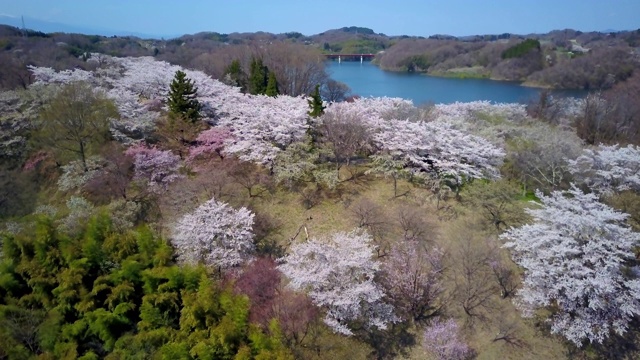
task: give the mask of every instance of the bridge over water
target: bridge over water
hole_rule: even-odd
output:
[[[337,60],[339,63],[343,61],[358,61],[358,59],[361,63],[365,60],[372,60],[375,56],[375,54],[368,53],[370,54],[325,54],[325,58],[332,60]]]

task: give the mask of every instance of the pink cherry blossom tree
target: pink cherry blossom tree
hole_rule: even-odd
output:
[[[427,252],[422,245],[415,241],[405,241],[396,244],[385,258],[382,268],[383,286],[386,290],[391,302],[394,306],[398,315],[407,320],[421,321],[436,314],[442,309],[443,303],[439,298],[444,290],[443,276],[444,268],[442,262],[443,252],[436,247]]]
[[[149,147],[143,144],[138,144],[128,148],[124,153],[133,159],[134,167],[134,179],[145,184],[152,193],[161,193],[167,190],[169,184],[182,176],[179,172],[181,165],[180,158],[169,151],[163,151],[153,147]]]
[[[214,154],[222,158],[224,157],[223,151],[225,142],[231,140],[231,133],[227,128],[217,127],[213,127],[200,133],[196,139],[196,145],[189,149],[189,154],[187,158],[188,161],[192,161],[200,158],[209,157]]]
[[[463,360],[472,357],[473,351],[461,337],[457,323],[452,318],[445,321],[435,318],[430,325],[425,328],[423,335],[423,345],[429,354],[438,360]]]

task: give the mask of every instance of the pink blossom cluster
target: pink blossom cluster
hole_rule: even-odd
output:
[[[145,183],[150,191],[156,193],[160,193],[165,191],[170,183],[183,176],[179,172],[181,165],[180,158],[169,151],[163,151],[153,147],[149,147],[143,144],[137,144],[128,148],[125,152],[125,154],[132,157],[134,161],[134,179]]]

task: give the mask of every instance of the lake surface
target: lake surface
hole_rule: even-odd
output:
[[[346,62],[328,61],[326,67],[332,79],[348,84],[351,89],[351,93],[364,97],[398,97],[412,100],[416,106],[427,102],[440,103],[467,102],[481,100],[488,100],[493,102],[514,103],[525,103],[538,97],[541,89],[520,86],[518,82],[509,82],[480,79],[458,79],[434,77],[415,73],[404,73],[384,71],[369,62]],[[554,95],[584,97],[587,92],[578,90],[559,90],[553,91]]]

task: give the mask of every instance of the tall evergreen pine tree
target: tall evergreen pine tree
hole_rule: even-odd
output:
[[[269,72],[268,80],[265,93],[267,96],[276,97],[279,93],[279,91],[276,78],[274,73],[273,72]]]
[[[312,117],[318,117],[324,114],[325,107],[322,100],[319,89],[320,85],[317,84],[313,93],[310,94],[311,99],[307,100],[310,108],[310,111],[307,113]]]
[[[182,117],[193,122],[197,121],[200,117],[199,112],[201,108],[201,105],[197,99],[197,93],[198,89],[195,85],[192,80],[187,78],[185,73],[179,70],[176,73],[174,78],[170,85],[170,89],[168,97],[168,104],[170,112],[174,115]]]
[[[307,114],[310,116],[307,121],[308,128],[307,129],[307,134],[310,140],[311,146],[312,149],[316,147],[317,142],[318,142],[321,135],[317,128],[316,120],[315,122],[314,119],[324,114],[325,107],[322,100],[319,89],[320,85],[316,84],[314,92],[309,96],[311,97],[308,101],[309,106],[310,110]]]
[[[247,77],[242,68],[239,60],[235,58],[225,70],[224,75],[228,75],[234,86],[239,86],[244,94],[247,90]]]
[[[263,63],[262,59],[258,58],[253,58],[250,65],[249,86],[249,90],[250,94],[256,95],[261,94],[265,94],[267,86],[268,78],[268,69]]]

